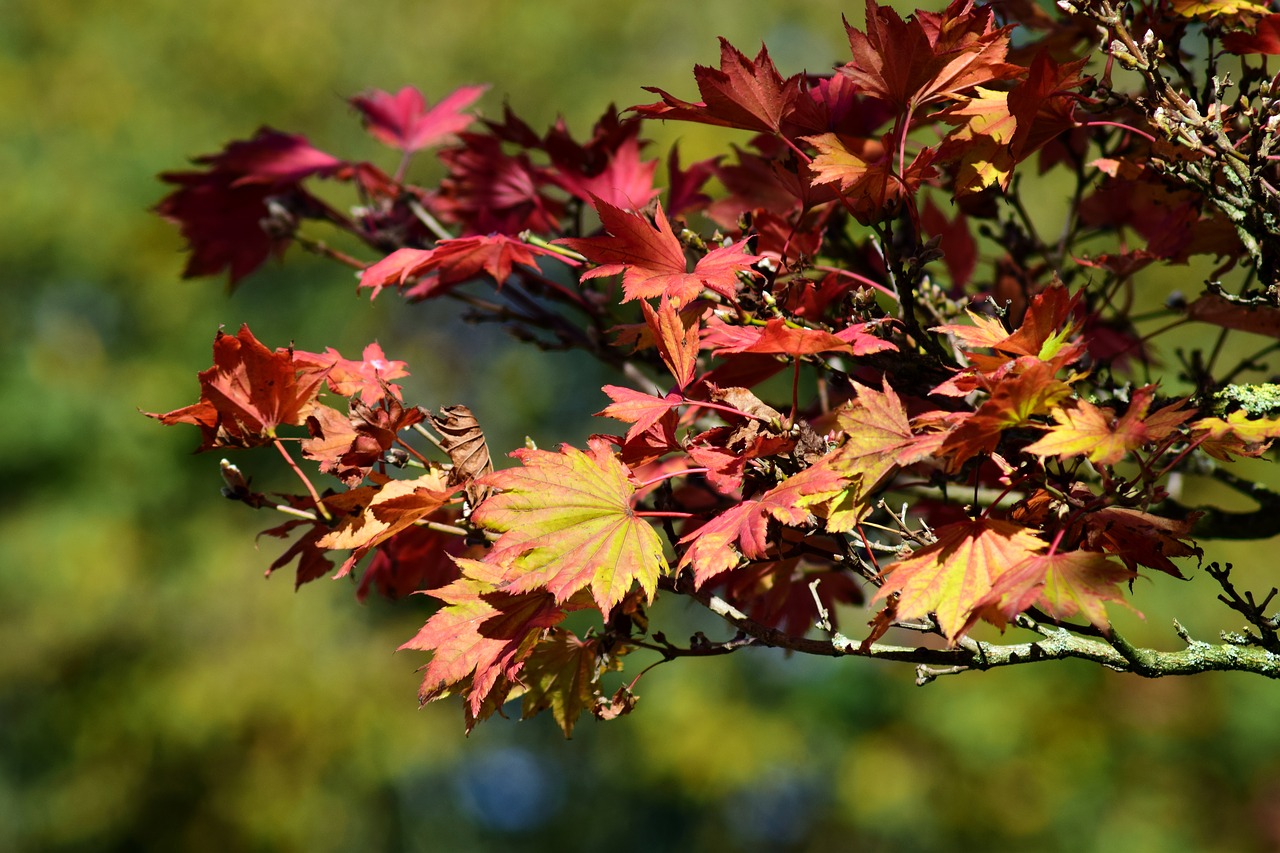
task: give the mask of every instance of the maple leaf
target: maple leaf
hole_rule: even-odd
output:
[[[280,254],[291,240],[287,235],[267,232],[261,223],[273,219],[273,207],[295,217],[305,215],[323,215],[324,204],[301,188],[300,181],[313,175],[328,176],[350,173],[350,165],[311,146],[304,136],[287,134],[264,127],[251,139],[231,142],[220,153],[196,158],[195,162],[207,170],[161,173],[160,180],[179,187],[155,205],[155,212],[178,225],[191,253],[183,277],[209,276],[228,269],[232,287],[267,260],[272,254]]]
[[[1170,559],[1176,557],[1198,556],[1203,552],[1190,539],[1192,528],[1200,513],[1181,520],[1169,519],[1138,510],[1121,507],[1106,507],[1086,514],[1083,520],[1084,540],[1090,550],[1106,551],[1119,557],[1128,568],[1135,569],[1139,565],[1150,567],[1179,578],[1185,577]]]
[[[969,459],[978,454],[989,454],[995,450],[1003,433],[1009,429],[1029,424],[1032,417],[1045,414],[1071,392],[1070,386],[1054,378],[1055,368],[1049,363],[1028,359],[1023,369],[1006,373],[995,381],[989,398],[971,415],[965,418],[946,436],[938,450],[939,455],[950,458],[949,470],[956,471]]]
[[[816,582],[816,595],[826,610],[833,629],[838,626],[836,608],[841,605],[862,603],[862,588],[849,572],[806,567],[800,557],[748,565],[730,575],[725,584],[725,598],[735,602],[756,621],[779,629],[792,636],[804,636],[817,620],[818,616],[814,589],[810,586]]]
[[[780,318],[769,319],[763,327],[731,326],[716,318],[713,323],[709,323],[703,344],[714,349],[717,355],[736,353],[784,354],[799,357],[825,352],[842,352],[858,356],[887,351],[897,351],[897,346],[870,333],[874,327],[872,323],[857,324],[835,334],[826,331],[792,326]]]
[[[882,377],[882,392],[853,381],[856,398],[837,413],[837,420],[847,439],[830,459],[830,466],[853,482],[855,488],[828,507],[827,529],[836,532],[847,530],[871,508],[862,506],[863,498],[896,468],[907,466],[935,454],[945,434],[937,433],[918,436],[913,433],[905,407],[886,377]]]
[[[335,550],[351,549],[352,553],[339,569],[334,578],[346,576],[358,561],[379,545],[444,506],[456,489],[448,483],[448,473],[437,469],[411,480],[388,480],[381,486],[358,516],[350,516],[337,528],[320,539],[318,544],[322,547]]]
[[[658,397],[620,386],[606,385],[602,389],[614,402],[596,415],[609,417],[632,424],[626,436],[626,440],[630,441],[656,424],[670,411],[684,403],[684,396],[678,392],[672,392],[663,397]]]
[[[591,711],[604,702],[599,682],[601,671],[606,668],[619,668],[610,665],[599,638],[581,639],[570,631],[554,627],[547,637],[536,645],[524,663],[520,676],[524,687],[521,716],[527,719],[548,708],[566,736],[570,737],[577,720],[584,711]]]
[[[898,620],[920,619],[934,613],[944,635],[952,643],[964,632],[998,580],[1006,570],[1045,548],[1046,544],[1031,529],[1005,521],[980,518],[945,525],[935,530],[936,542],[891,565],[885,582],[873,600],[880,601],[897,592],[896,616]]]
[[[466,86],[458,88],[435,105],[429,108],[423,95],[416,87],[406,86],[394,95],[378,90],[352,98],[349,103],[362,113],[366,129],[380,142],[408,153],[447,141],[474,121],[474,116],[461,112],[475,102],[489,87],[485,86]]]
[[[974,87],[1016,76],[1024,69],[1005,63],[1011,27],[994,28],[991,7],[974,7],[972,0],[955,0],[941,13],[918,12],[905,22],[892,8],[867,0],[865,33],[845,23],[853,60],[841,69],[865,93],[897,105],[909,113],[923,105],[952,98]]]
[[[198,374],[201,390],[200,402],[165,414],[143,413],[166,424],[189,423],[200,427],[203,440],[198,452],[216,448],[256,446],[274,441],[276,428],[282,424],[301,425],[314,407],[322,376],[312,373],[301,379],[291,350],[271,351],[256,339],[246,323],[234,337],[219,330],[213,344],[214,366]]]
[[[720,514],[680,540],[680,544],[689,546],[680,561],[679,567],[693,567],[695,584],[700,586],[710,579],[737,566],[741,556],[755,561],[767,557],[772,546],[768,536],[768,522],[771,518],[791,526],[803,524],[810,516],[809,506],[838,496],[847,484],[842,476],[827,466],[815,465],[791,476],[756,499],[743,501]]]
[[[720,70],[695,65],[694,74],[703,102],[693,103],[681,100],[656,87],[643,87],[647,91],[661,96],[662,102],[631,108],[642,117],[690,121],[771,133],[779,132],[785,122],[798,118],[803,126],[816,127],[820,121],[813,101],[801,95],[802,76],[797,74],[783,80],[763,45],[754,60],[750,59],[722,37]]]
[[[295,590],[303,584],[327,575],[333,568],[328,549],[319,543],[330,531],[329,523],[322,517],[311,519],[292,519],[258,534],[284,539],[297,528],[303,528],[303,532],[280,557],[271,563],[265,574],[268,578],[276,571],[297,559],[295,578]],[[362,487],[324,496],[322,501],[330,518],[343,519],[361,512],[376,490],[370,487]],[[311,498],[291,495],[285,497],[285,505],[297,510],[314,513],[315,505]]]
[[[1074,316],[1081,295],[1079,291],[1073,296],[1061,284],[1054,284],[1034,296],[1017,330],[1008,334],[998,319],[967,312],[975,325],[971,327],[958,324],[951,324],[935,327],[930,330],[956,336],[964,345],[986,347],[997,350],[1000,355],[990,356],[965,351],[970,361],[986,374],[1008,368],[1010,362],[1023,357],[1029,357],[1054,365],[1054,371],[1080,357],[1086,351],[1082,342],[1069,342],[1080,327]]]
[[[1171,6],[1174,12],[1184,17],[1205,20],[1219,18],[1240,18],[1246,20],[1251,20],[1270,11],[1266,5],[1248,0],[1172,0]]]
[[[368,567],[361,578],[356,594],[358,600],[365,601],[371,589],[376,590],[386,598],[396,600],[418,590],[433,590],[451,583],[459,578],[460,570],[454,559],[480,549],[468,545],[463,537],[425,527],[411,526],[390,537],[379,545]]]
[[[447,604],[428,620],[416,636],[398,648],[433,652],[425,671],[419,694],[420,702],[430,702],[466,684],[468,707],[476,716],[499,680],[515,681],[525,661],[546,629],[554,627],[565,618],[566,610],[546,591],[515,593],[495,589],[492,565],[460,557],[463,576],[449,585],[430,594]]]
[[[551,174],[552,181],[573,195],[589,203],[598,198],[619,207],[643,209],[662,191],[652,186],[658,160],[642,161],[640,154],[642,143],[633,135],[623,140],[609,155],[605,166],[587,175],[562,168]]]
[[[641,303],[643,314],[661,358],[672,374],[681,390],[687,387],[693,380],[696,373],[696,363],[699,346],[699,326],[696,316],[691,318],[691,322],[686,322],[676,310],[670,299],[664,296],[656,312],[645,299]]]
[[[1182,411],[1179,419],[1170,423],[1169,411],[1156,429],[1151,429],[1145,421],[1156,391],[1155,385],[1149,385],[1134,391],[1128,410],[1118,419],[1110,408],[1096,406],[1081,397],[1053,410],[1052,416],[1056,423],[1045,436],[1025,448],[1026,452],[1042,456],[1055,455],[1063,459],[1084,454],[1094,464],[1115,465],[1130,452],[1167,435],[1178,423],[1191,417],[1194,412]]]
[[[392,285],[403,287],[415,278],[425,276],[424,280],[408,290],[406,296],[416,299],[423,299],[440,294],[452,286],[474,280],[483,272],[491,276],[499,287],[509,279],[516,263],[539,271],[536,255],[555,256],[554,252],[500,234],[440,240],[430,249],[401,248],[363,271],[358,288],[371,288],[373,299],[385,287]]]
[[[542,233],[558,231],[563,205],[545,194],[542,189],[552,181],[545,171],[534,166],[526,154],[510,155],[503,150],[502,140],[491,134],[459,133],[460,145],[440,151],[437,156],[448,169],[448,175],[441,180],[439,193],[435,198],[435,208],[444,221],[462,224],[466,236],[499,234],[513,236],[527,230]]]
[[[1244,409],[1229,413],[1225,418],[1214,417],[1198,419],[1190,424],[1193,439],[1199,448],[1215,458],[1230,462],[1233,456],[1258,457],[1267,450],[1273,440],[1280,437],[1280,419],[1268,418],[1250,418]]]
[[[681,166],[678,145],[673,145],[668,155],[667,168],[667,211],[672,216],[704,209],[711,201],[710,196],[702,192],[702,188],[714,173],[715,168],[721,159],[719,156],[695,162],[686,169]]]
[[[856,218],[865,224],[895,209],[902,200],[913,198],[923,182],[933,175],[934,148],[923,148],[901,174],[895,169],[898,163],[891,133],[881,140],[842,137],[833,133],[803,138],[820,152],[809,165],[815,184],[838,183],[840,193],[847,199]]]
[[[564,238],[554,241],[579,252],[599,266],[582,274],[582,279],[623,273],[624,302],[639,298],[665,296],[677,307],[694,299],[706,288],[731,299],[737,294],[739,273],[758,275],[750,266],[763,259],[759,256],[743,254],[739,246],[727,246],[710,251],[698,261],[692,272],[688,272],[684,250],[659,203],[655,215],[656,228],[642,215],[631,213],[597,198],[593,203],[609,236],[586,238]]]
[[[300,442],[304,457],[320,462],[320,470],[336,477],[349,487],[354,486],[366,477],[374,465],[385,461],[387,451],[392,448],[400,431],[422,421],[425,413],[418,407],[405,408],[395,397],[381,397],[376,406],[369,406],[358,398],[351,400],[349,417],[328,406],[317,406],[305,422],[311,437]]]
[[[334,348],[328,346],[324,353],[314,353],[298,350],[294,350],[294,360],[304,378],[311,373],[319,374],[334,393],[347,397],[358,396],[366,405],[373,405],[388,392],[399,398],[401,389],[388,381],[409,375],[406,362],[389,360],[378,343],[374,342],[366,346],[359,361],[346,359]]]
[[[1202,295],[1187,307],[1187,317],[1191,320],[1208,323],[1221,327],[1280,339],[1280,308],[1237,301],[1222,293],[1210,292]]]
[[[1223,49],[1230,53],[1238,55],[1251,54],[1280,55],[1280,14],[1268,14],[1257,21],[1251,32],[1246,31],[1223,34],[1221,42]]]
[[[659,536],[647,522],[636,516],[630,501],[635,492],[627,471],[605,447],[594,443],[588,453],[564,444],[559,453],[526,449],[512,453],[523,465],[485,476],[478,482],[499,490],[473,511],[472,522],[501,535],[485,560],[503,568],[504,588],[514,593],[545,587],[562,603],[580,590],[589,588],[601,612],[608,612],[637,583],[652,598],[659,575],[668,568]]]
[[[976,609],[989,605],[996,606],[1009,621],[1033,605],[1060,622],[1081,613],[1093,625],[1109,634],[1110,628],[1104,605],[1105,600],[1126,603],[1119,584],[1132,581],[1137,573],[1114,562],[1101,553],[1090,551],[1071,551],[1045,555],[1035,554],[1005,571],[993,585],[988,596]]]

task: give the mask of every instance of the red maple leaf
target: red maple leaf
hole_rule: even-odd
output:
[[[582,274],[582,279],[623,273],[624,300],[665,296],[675,305],[685,304],[698,296],[705,288],[731,299],[737,294],[739,273],[758,275],[750,267],[762,257],[744,254],[737,244],[714,249],[698,260],[692,272],[688,271],[683,247],[674,233],[661,205],[657,206],[654,226],[644,216],[626,211],[600,199],[595,199],[594,204],[608,235],[589,238],[562,238],[556,242],[579,252],[599,266]]]
[[[448,169],[448,174],[441,181],[434,207],[444,221],[458,223],[464,227],[464,236],[499,234],[514,236],[525,230],[543,233],[558,231],[562,205],[542,192],[551,181],[545,171],[534,166],[525,153],[511,155],[504,151],[501,139],[492,134],[459,133],[460,145],[439,151],[438,156]]]
[[[656,424],[670,411],[684,403],[683,395],[678,392],[672,392],[663,397],[658,397],[620,386],[606,385],[602,389],[614,402],[595,415],[610,417],[633,425],[626,434],[626,441],[630,441]]]
[[[1250,54],[1280,55],[1280,14],[1271,14],[1263,17],[1254,24],[1252,32],[1246,30],[1224,34],[1222,38],[1222,48],[1228,52],[1239,55]]]
[[[1090,551],[1071,551],[1047,555],[1035,554],[1004,572],[995,582],[987,599],[978,606],[993,605],[1009,620],[1034,605],[1056,620],[1070,619],[1079,612],[1100,630],[1109,632],[1110,626],[1104,606],[1105,601],[1125,602],[1119,583],[1131,581],[1136,577],[1136,573],[1117,564],[1101,553]]]
[[[587,202],[599,198],[616,206],[634,209],[644,209],[661,191],[652,185],[658,164],[657,160],[641,160],[641,143],[633,134],[624,139],[608,156],[606,164],[601,169],[593,169],[589,174],[560,168],[550,174],[551,180],[571,194]]]
[[[785,122],[794,122],[805,128],[819,129],[823,124],[813,101],[802,93],[802,74],[783,79],[763,46],[754,60],[750,59],[722,37],[720,70],[695,65],[694,74],[703,102],[693,103],[681,100],[656,87],[643,87],[663,98],[661,102],[631,108],[642,117],[690,121],[771,133],[780,131]]]
[[[1121,507],[1107,507],[1084,515],[1083,524],[1086,544],[1089,549],[1103,551],[1117,555],[1131,570],[1140,565],[1159,570],[1179,578],[1184,577],[1171,558],[1201,555],[1201,550],[1191,538],[1191,530],[1200,513],[1181,520],[1169,519],[1138,510]]]
[[[858,356],[887,351],[898,351],[895,345],[872,334],[873,324],[856,324],[835,334],[822,330],[795,327],[778,318],[767,320],[765,327],[743,326],[731,326],[716,318],[708,327],[703,339],[703,345],[714,350],[717,355],[736,353],[784,354],[798,357],[825,352],[842,352]]]
[[[314,407],[322,375],[310,372],[301,378],[291,350],[271,351],[255,338],[247,325],[243,325],[235,337],[219,330],[213,344],[214,366],[198,374],[202,398],[195,404],[163,414],[144,413],[166,424],[189,423],[200,427],[203,441],[198,451],[227,447],[250,447],[274,441],[276,428],[282,424],[301,425]]]
[[[324,211],[324,204],[301,188],[299,181],[314,175],[331,176],[347,170],[348,164],[312,147],[304,137],[261,128],[253,139],[229,143],[222,152],[194,159],[207,170],[162,173],[161,180],[179,187],[159,202],[155,212],[178,225],[192,252],[183,274],[186,278],[213,274],[228,269],[232,286],[287,246],[289,237],[264,230],[262,223],[273,215],[269,203],[294,215],[311,211]]]
[[[668,156],[667,165],[667,210],[672,217],[706,208],[712,199],[701,190],[712,175],[721,158],[719,156],[695,162],[687,168],[681,167],[678,145],[673,145]]]
[[[867,0],[865,34],[845,22],[853,60],[842,69],[865,93],[897,105],[910,113],[920,106],[957,96],[975,87],[1016,76],[1024,69],[1005,63],[1011,27],[995,28],[990,6],[974,7],[973,0],[954,0],[942,13],[919,12],[904,21],[892,8]]]
[[[476,279],[483,272],[491,276],[499,287],[511,277],[515,263],[539,270],[535,255],[555,256],[555,253],[501,234],[440,240],[432,249],[401,248],[364,270],[358,288],[371,288],[373,299],[385,287],[393,285],[404,287],[417,277],[422,279],[406,291],[406,296],[420,300],[443,293],[452,286]]]
[[[837,627],[836,608],[842,605],[861,603],[863,599],[861,587],[849,572],[806,567],[800,557],[748,565],[727,577],[725,594],[756,621],[775,627],[792,636],[804,636],[817,621],[818,615],[815,592],[811,585],[817,583],[816,596],[828,613],[832,628]]]
[[[465,538],[426,527],[411,527],[396,534],[380,544],[362,577],[356,593],[358,599],[364,601],[371,589],[390,599],[397,599],[419,590],[433,590],[459,579],[459,568],[454,559],[476,548],[467,545]]]
[[[358,398],[351,400],[349,417],[328,406],[317,406],[305,422],[312,437],[300,442],[304,457],[320,462],[320,470],[341,480],[349,487],[355,486],[368,475],[373,466],[385,461],[385,453],[393,447],[398,432],[422,421],[426,415],[420,407],[405,408],[395,397],[386,396],[379,398],[376,406],[369,406]]]
[[[425,703],[458,689],[465,689],[471,714],[478,715],[486,699],[501,679],[511,683],[518,679],[521,668],[545,630],[564,620],[567,608],[557,603],[552,593],[542,590],[514,594],[495,589],[492,565],[464,558],[458,561],[464,576],[431,595],[447,604],[428,620],[416,636],[398,648],[432,652],[419,693],[420,702]]]
[[[700,586],[711,578],[737,567],[742,556],[754,561],[769,556],[772,544],[768,536],[768,523],[771,518],[791,526],[803,524],[810,516],[810,507],[820,501],[838,496],[847,485],[847,480],[827,466],[815,465],[790,477],[757,499],[743,501],[720,514],[680,540],[680,544],[689,546],[680,560],[679,567],[693,567],[695,584]]]
[[[471,105],[487,90],[488,86],[462,86],[429,109],[423,95],[416,87],[406,86],[394,95],[378,90],[352,98],[349,103],[361,112],[366,127],[374,137],[385,144],[408,153],[446,141],[472,123],[475,117],[462,111]]]

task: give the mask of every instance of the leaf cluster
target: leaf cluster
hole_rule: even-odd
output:
[[[495,471],[481,425],[462,404],[430,411],[405,402],[395,383],[407,370],[372,343],[359,358],[265,347],[247,328],[217,337],[198,403],[152,417],[199,427],[204,451],[273,445],[297,472],[306,493],[268,497],[224,462],[227,496],[290,517],[266,534],[296,537],[271,570],[296,562],[297,583],[362,571],[358,595],[424,593],[438,608],[404,648],[429,652],[420,698],[463,695],[469,727],[520,697],[525,716],[549,709],[567,735],[582,712],[606,719],[632,710],[638,678],[610,677],[636,654],[664,661],[767,645],[816,654],[879,657],[920,663],[920,681],[958,670],[1077,656],[1147,676],[1232,668],[1276,675],[1275,621],[1220,568],[1209,571],[1252,631],[1171,654],[1133,648],[1112,629],[1106,606],[1126,603],[1140,573],[1184,577],[1177,560],[1200,556],[1204,537],[1275,534],[1275,495],[1230,473],[1233,459],[1263,455],[1280,432],[1280,420],[1237,381],[1259,362],[1218,363],[1226,335],[1280,337],[1280,229],[1275,221],[1277,88],[1266,67],[1280,16],[1242,2],[1063,3],[1056,17],[1018,0],[988,7],[966,0],[906,17],[868,0],[865,29],[845,23],[851,55],[830,73],[781,75],[764,47],[753,59],[722,40],[719,67],[695,67],[696,102],[651,88],[658,101],[603,115],[583,140],[558,123],[540,134],[507,108],[499,121],[468,112],[485,88],[465,86],[432,106],[413,88],[352,98],[372,138],[400,152],[395,171],[316,150],[304,137],[266,129],[163,179],[175,188],[157,207],[190,241],[189,276],[228,272],[233,285],[292,244],[355,268],[370,298],[457,299],[474,322],[497,322],[533,346],[583,350],[619,371],[601,415],[626,426],[576,447],[516,449],[514,467]],[[1133,308],[1140,270],[1214,256],[1220,267],[1197,300],[1167,307],[1167,328],[1143,334]],[[684,166],[677,150],[647,160],[646,121],[695,121],[746,134],[728,153]],[[729,638],[676,644],[649,626],[648,609],[658,595],[689,598],[730,623]],[[1174,476],[1210,474],[1264,504],[1254,521],[1181,503]],[[1213,352],[1184,355],[1180,373],[1159,374],[1152,339],[1187,322],[1221,330]],[[1029,188],[1053,179],[1071,194],[1058,236],[1042,236],[1026,210]],[[1034,632],[1031,644],[996,647],[969,637],[978,623]],[[407,164],[429,151],[445,172],[435,187],[408,182]],[[340,211],[312,191],[318,180],[345,184],[357,200]],[[365,256],[346,255],[314,235],[333,228],[358,241]],[[295,461],[291,446],[339,485],[321,492]],[[858,641],[838,629],[860,611],[868,627]],[[1208,58],[1186,46],[1193,33],[1209,42]],[[920,637],[913,648],[885,642],[904,632]]]

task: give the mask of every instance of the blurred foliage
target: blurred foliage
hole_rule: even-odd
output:
[[[645,2],[336,2],[2,0],[0,59],[0,170],[9,178],[0,216],[0,349],[7,365],[0,449],[6,491],[0,541],[0,850],[109,850],[926,850],[989,849],[1205,851],[1268,850],[1280,843],[1280,690],[1240,676],[1150,683],[1071,663],[952,678],[916,690],[910,669],[754,653],[660,668],[644,679],[638,712],[613,724],[585,724],[565,743],[550,721],[488,724],[467,741],[456,704],[416,710],[414,657],[390,654],[426,617],[418,601],[357,605],[350,585],[314,585],[294,596],[288,577],[257,581],[279,544],[255,550],[251,532],[271,521],[219,500],[215,458],[190,456],[196,435],[160,429],[134,409],[166,410],[192,401],[215,328],[248,322],[265,342],[355,353],[374,337],[415,371],[408,397],[428,405],[471,404],[498,448],[518,445],[526,432],[545,443],[583,437],[600,402],[588,366],[510,349],[495,330],[456,332],[436,305],[411,309],[358,299],[346,272],[301,255],[266,270],[229,298],[220,281],[182,282],[178,235],[147,212],[163,192],[153,176],[269,122],[341,155],[395,158],[363,135],[342,99],[365,88],[416,85],[435,98],[463,83],[494,82],[482,105],[496,115],[505,99],[537,127],[561,112],[581,132],[609,104],[648,101],[641,84],[693,96],[692,63],[715,63],[717,34],[750,51],[763,39],[784,71],[826,68],[846,55],[839,3]],[[1138,587],[1137,607],[1178,614],[1195,634],[1231,626],[1205,604],[1207,577],[1180,584],[1164,577]],[[727,136],[711,128],[654,127],[663,144],[682,136],[688,158],[709,155]],[[1171,630],[1131,618],[1124,626],[1141,642],[1172,645]],[[1264,585],[1269,560],[1240,546],[1225,552]],[[263,483],[281,475],[264,456],[238,460]],[[1152,282],[1154,305],[1175,283]],[[690,630],[724,631],[689,617]]]

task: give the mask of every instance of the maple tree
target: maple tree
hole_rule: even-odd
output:
[[[1176,651],[1135,648],[1111,624],[1107,607],[1129,606],[1142,575],[1182,577],[1204,563],[1203,540],[1265,538],[1280,532],[1280,494],[1237,473],[1235,460],[1265,455],[1280,432],[1280,386],[1260,381],[1280,330],[1280,136],[1275,130],[1280,79],[1269,72],[1280,15],[1244,0],[1062,0],[1053,15],[1024,0],[954,3],[906,17],[868,0],[864,28],[845,23],[851,56],[828,72],[782,75],[763,47],[754,58],[722,40],[719,68],[696,67],[697,103],[651,88],[660,101],[606,112],[582,141],[559,122],[541,134],[507,108],[499,121],[471,111],[486,87],[463,87],[433,104],[413,87],[351,98],[372,138],[401,153],[394,172],[320,151],[303,137],[266,128],[162,179],[174,187],[157,208],[190,242],[189,277],[228,272],[232,286],[293,244],[356,269],[370,298],[451,299],[543,350],[581,350],[619,372],[601,391],[602,417],[627,426],[577,447],[516,449],[512,467],[495,468],[482,426],[466,405],[414,406],[395,382],[409,371],[372,342],[358,358],[266,346],[247,328],[217,334],[197,403],[150,417],[199,427],[202,451],[273,446],[303,484],[299,494],[263,494],[235,463],[222,462],[225,496],[288,517],[265,533],[294,539],[268,571],[295,565],[296,583],[359,574],[358,597],[417,593],[435,609],[404,649],[427,652],[420,699],[463,695],[468,728],[519,698],[525,716],[549,709],[567,735],[584,712],[605,719],[628,713],[652,664],[760,647],[915,663],[919,683],[958,672],[1076,657],[1147,677],[1232,669],[1280,678],[1280,619],[1267,596],[1237,590],[1229,565],[1206,563],[1217,597],[1247,624],[1208,643],[1177,627]],[[683,166],[678,153],[646,160],[642,128],[650,121],[693,121],[745,133],[727,154]],[[1217,263],[1197,298],[1170,300],[1158,329],[1140,331],[1143,271],[1185,264],[1196,255]],[[675,643],[648,620],[656,597],[684,597],[725,621],[724,636]],[[1245,513],[1198,505],[1179,480],[1209,478],[1260,504]],[[1055,236],[1041,233],[1026,200],[1048,182],[1068,198]],[[1216,331],[1212,347],[1161,357],[1162,336],[1189,323]],[[412,157],[436,156],[445,176],[430,188],[405,179]],[[358,202],[341,211],[312,190],[319,181],[349,186]],[[1254,355],[1233,362],[1222,354],[1227,336],[1261,339]],[[319,237],[334,228],[365,248],[349,255]]]

